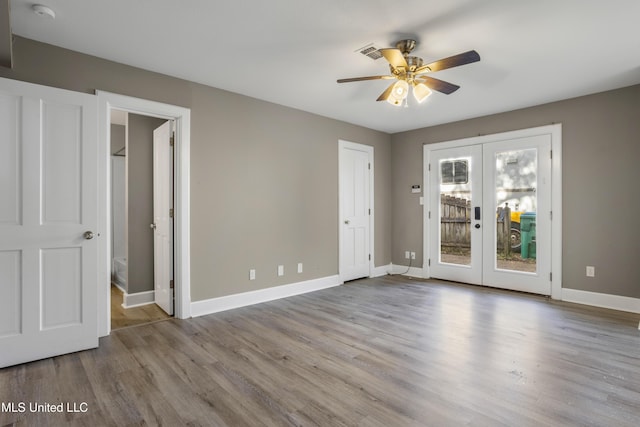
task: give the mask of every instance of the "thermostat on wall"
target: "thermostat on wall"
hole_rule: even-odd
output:
[[[419,185],[412,185],[411,190],[412,193],[421,193],[421,186]]]

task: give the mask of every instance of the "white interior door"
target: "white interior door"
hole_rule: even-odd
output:
[[[97,101],[95,96],[4,79],[0,80],[0,367],[12,365],[98,346],[97,323],[97,221]]]
[[[347,281],[370,276],[371,256],[371,204],[373,147],[348,142],[340,141],[339,165],[340,217],[340,243],[339,268],[341,279]]]
[[[429,269],[431,277],[548,295],[551,293],[551,156],[551,136],[547,134],[430,151],[429,232]]]
[[[171,143],[172,131],[172,122],[168,121],[153,131],[153,178],[154,222],[152,226],[154,230],[154,287],[155,303],[169,315],[173,315],[174,305],[173,282],[173,148]]]

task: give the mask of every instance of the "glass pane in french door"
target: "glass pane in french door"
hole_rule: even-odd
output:
[[[537,197],[538,177],[538,151],[535,147],[517,150],[501,151],[495,152],[495,195],[496,209],[495,267],[500,270],[535,273],[537,269],[536,234]]]
[[[439,199],[440,207],[439,211],[440,233],[440,262],[467,266],[471,264],[471,178],[470,174],[471,158],[467,157],[441,159],[438,164],[439,178]]]

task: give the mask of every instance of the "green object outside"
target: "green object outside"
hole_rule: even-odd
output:
[[[521,256],[523,259],[536,258],[536,212],[525,212],[520,217],[521,245]]]

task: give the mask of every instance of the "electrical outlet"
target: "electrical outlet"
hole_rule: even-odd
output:
[[[595,267],[593,266],[587,266],[586,269],[586,276],[589,277],[595,277]]]
[[[303,263],[298,263],[297,270],[298,273],[302,273],[303,271]]]
[[[410,253],[409,251],[405,251],[405,259],[410,259]]]
[[[416,254],[415,252],[411,252],[411,260],[415,260],[416,258]]]
[[[277,271],[278,276],[284,276],[284,267],[283,265],[279,265]]]
[[[250,269],[249,272],[249,280],[255,280],[256,278],[256,270],[254,269]]]

